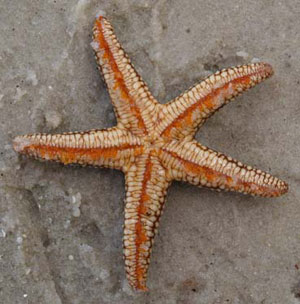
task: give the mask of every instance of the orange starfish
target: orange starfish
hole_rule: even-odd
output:
[[[255,63],[222,70],[207,78],[167,104],[159,104],[151,94],[148,88],[136,71],[115,36],[111,24],[103,15],[99,14],[94,25],[92,46],[95,50],[96,58],[105,80],[114,108],[118,123],[115,127],[109,129],[59,134],[38,134],[19,136],[14,139],[14,149],[18,152],[40,159],[57,161],[66,164],[74,164],[89,165],[119,169],[124,172],[126,183],[124,242],[124,255],[127,275],[130,285],[136,289],[146,290],[146,280],[153,240],[158,228],[159,220],[165,201],[167,190],[173,180],[184,181],[195,185],[227,190],[268,197],[277,197],[287,192],[289,186],[279,179],[261,171],[245,165],[222,154],[206,148],[194,140],[194,135],[207,118],[239,94],[259,83],[273,74],[272,66],[265,63]]]

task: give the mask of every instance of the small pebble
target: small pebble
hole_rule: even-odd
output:
[[[29,275],[31,273],[31,269],[29,268],[27,268],[25,272],[26,275]]]
[[[243,51],[240,51],[236,52],[236,55],[239,57],[241,57],[245,59],[249,57],[249,54],[247,52]]]
[[[256,58],[254,57],[251,61],[251,63],[256,63],[262,61],[258,58]]]
[[[72,261],[74,260],[74,256],[73,255],[69,255],[68,258],[71,262]]]
[[[0,238],[5,238],[6,237],[6,233],[4,229],[0,228]]]
[[[35,86],[39,83],[38,82],[35,71],[31,70],[28,70],[27,74],[26,81],[31,82],[33,86]]]
[[[48,127],[54,129],[58,127],[62,122],[62,117],[60,113],[52,110],[45,113],[45,117],[46,121]]]
[[[81,213],[79,208],[73,208],[72,213],[73,216],[76,217],[80,217]]]
[[[15,102],[16,102],[20,101],[23,97],[23,96],[27,94],[27,91],[26,90],[22,90],[22,89],[18,87],[16,90],[15,98]]]

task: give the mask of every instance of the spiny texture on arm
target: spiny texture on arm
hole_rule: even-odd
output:
[[[146,285],[147,272],[150,260],[150,255],[153,243],[154,237],[157,231],[159,220],[165,201],[166,192],[170,182],[166,175],[166,171],[155,155],[147,154],[139,157],[134,165],[133,164],[125,175],[126,179],[125,217],[124,234],[124,250],[125,266],[128,279],[131,286],[136,289],[147,290]]]
[[[195,185],[209,187],[217,189],[228,190],[266,197],[276,197],[286,193],[288,189],[288,184],[269,174],[245,165],[231,158],[207,148],[195,141],[182,142],[174,141],[162,147],[159,154],[164,166],[168,168],[173,179],[188,182]]]
[[[225,69],[214,74],[207,78],[203,81],[164,106],[161,114],[162,120],[157,128],[159,133],[164,137],[181,138],[188,136],[193,136],[198,129],[205,121],[209,117],[219,109],[244,91],[256,85],[273,74],[273,69],[269,64],[263,63],[255,63],[251,64]]]
[[[153,129],[154,123],[153,117],[155,112],[155,106],[157,102],[151,94],[148,88],[136,71],[130,61],[130,60],[118,41],[108,20],[102,16],[98,16],[93,31],[93,41],[92,45],[96,54],[96,59],[102,72],[105,81],[118,119],[118,123],[131,130],[134,135],[146,135]]]
[[[140,139],[125,130],[121,130],[115,127],[110,129],[100,130],[92,130],[85,132],[78,132],[58,134],[36,134],[19,136],[14,139],[14,149],[18,152],[36,158],[44,160],[51,160],[67,164],[75,164],[101,166],[118,169],[123,169],[128,163],[133,161],[136,155],[141,154],[143,150]]]

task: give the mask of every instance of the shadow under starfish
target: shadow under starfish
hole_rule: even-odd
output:
[[[267,197],[280,196],[288,191],[288,185],[277,178],[239,162],[203,146],[194,140],[194,136],[200,126],[216,111],[242,92],[259,83],[273,74],[272,66],[265,63],[255,63],[222,70],[204,80],[173,100],[164,105],[157,102],[142,79],[137,73],[113,32],[112,26],[103,15],[99,13],[94,25],[92,46],[95,50],[96,58],[108,89],[117,119],[117,126],[109,129],[57,134],[38,134],[19,136],[14,139],[13,145],[17,152],[40,159],[57,161],[66,164],[74,164],[89,165],[119,169],[124,172],[126,183],[124,240],[124,254],[127,277],[131,286],[136,289],[146,290],[146,280],[152,246],[164,204],[167,190],[173,180],[188,182],[194,185],[234,191]]]

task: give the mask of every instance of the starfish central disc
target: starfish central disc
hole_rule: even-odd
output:
[[[144,146],[149,150],[157,151],[165,144],[165,140],[164,139],[153,136],[148,136],[144,138]]]
[[[287,192],[288,188],[286,183],[269,174],[246,165],[220,153],[203,146],[193,138],[199,128],[209,117],[239,94],[261,82],[273,74],[272,66],[265,63],[254,63],[222,70],[207,78],[173,100],[164,105],[158,103],[134,68],[125,52],[118,41],[108,20],[99,13],[95,22],[92,46],[94,48],[97,62],[102,74],[112,101],[118,123],[115,128],[58,134],[36,134],[19,136],[14,139],[14,148],[17,152],[40,159],[57,161],[66,164],[79,164],[118,169],[124,171],[126,186],[124,235],[123,241],[126,273],[131,286],[136,289],[146,290],[146,279],[154,237],[157,232],[160,216],[165,205],[167,189],[173,180],[188,182],[194,185],[239,192],[267,197],[277,197]]]

